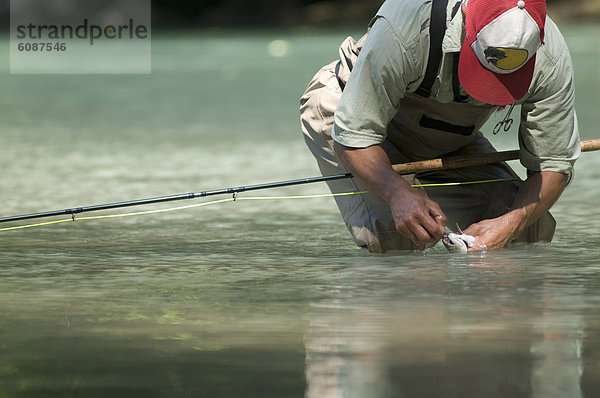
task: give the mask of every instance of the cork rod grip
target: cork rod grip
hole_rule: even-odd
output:
[[[506,151],[484,154],[467,155],[463,156],[457,156],[398,164],[392,166],[395,171],[401,175],[427,171],[442,170],[479,166],[506,161],[519,159],[519,150]],[[582,152],[588,152],[600,150],[600,139],[594,139],[581,142],[581,148]]]

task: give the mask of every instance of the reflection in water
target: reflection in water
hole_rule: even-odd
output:
[[[581,398],[582,394],[580,383],[583,371],[582,352],[582,346],[585,335],[585,326],[581,312],[585,307],[581,295],[582,291],[581,287],[573,286],[569,287],[568,295],[556,294],[560,287],[544,284],[542,292],[543,310],[539,317],[533,319],[534,331],[539,339],[533,342],[531,349],[534,359],[534,367],[532,373],[533,398],[559,398],[566,397]]]
[[[442,284],[455,294],[444,297],[425,297],[413,285],[399,284],[398,289],[408,291],[401,301],[383,302],[358,297],[360,292],[351,293],[352,286],[337,296],[345,298],[312,304],[310,321],[305,338],[307,387],[306,398],[369,397],[558,397],[581,398],[582,352],[584,333],[582,287],[577,285],[566,288],[545,282],[538,282],[533,278],[542,276],[537,272],[529,273],[526,268],[511,266],[507,260],[503,266],[487,264],[488,279],[477,287],[480,291],[474,295],[467,293],[477,281],[473,277],[460,280],[452,277],[481,274],[474,268],[448,269],[444,278],[427,278],[430,285]],[[483,265],[482,259],[476,259],[468,266]]]
[[[386,364],[382,357],[385,342],[371,339],[379,334],[377,329],[384,326],[376,323],[369,319],[377,314],[369,313],[366,317],[355,321],[354,327],[348,327],[348,320],[342,314],[347,311],[337,301],[314,307],[305,340],[306,358],[306,397],[338,398],[351,396],[370,397],[386,396],[391,390],[386,373]]]

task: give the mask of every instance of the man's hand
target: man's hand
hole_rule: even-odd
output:
[[[484,248],[487,250],[498,250],[506,247],[515,233],[515,230],[518,223],[510,220],[514,218],[513,213],[508,213],[500,218],[483,220],[470,226],[470,227],[463,231],[464,233],[475,237],[475,241],[472,246],[467,250],[470,252],[479,251]]]
[[[408,189],[397,192],[389,202],[396,228],[399,232],[410,239],[416,244],[420,246],[428,244],[432,244],[443,237],[445,231],[446,217],[437,203],[431,200],[421,191],[409,187]]]
[[[334,150],[349,171],[366,185],[370,191],[386,201],[390,207],[394,220],[396,228],[399,232],[410,239],[417,245],[421,247],[435,242],[443,237],[445,231],[446,217],[437,203],[428,199],[424,193],[413,188],[392,169],[391,163],[385,151],[379,146],[375,145],[370,147],[354,149],[346,147],[336,142],[334,146]]]
[[[566,176],[560,173],[552,172],[539,172],[531,175],[520,188],[516,196],[511,211],[497,218],[481,221],[470,226],[463,232],[476,238],[473,247],[469,248],[469,252],[476,251],[484,245],[489,250],[497,250],[505,247],[550,208],[560,196],[566,184]]]

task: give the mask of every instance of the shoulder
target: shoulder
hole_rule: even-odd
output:
[[[404,45],[408,47],[415,44],[423,34],[427,34],[428,30],[431,12],[431,0],[386,0],[377,13],[375,19],[381,18],[385,19],[389,27]]]
[[[552,65],[556,65],[564,61],[568,58],[570,59],[569,53],[566,41],[558,27],[550,17],[547,17],[545,25],[545,32],[544,43],[538,52],[537,56],[541,63],[548,63]]]
[[[573,79],[573,67],[571,58],[567,44],[564,37],[557,26],[550,17],[546,18],[544,42],[540,49],[536,52],[536,64],[532,84],[530,91],[534,92],[539,91],[545,91],[554,86],[555,88],[562,87]]]
[[[571,108],[573,105],[574,89],[574,72],[572,62],[566,42],[562,34],[554,22],[548,17],[546,21],[545,30],[544,42],[540,49],[537,51],[533,78],[527,94],[519,103],[539,103],[542,101],[555,109],[568,103]]]
[[[429,44],[429,26],[431,15],[431,0],[386,0],[373,19],[371,23],[366,46],[376,48],[380,50],[387,48],[390,52],[399,51],[403,54],[403,58],[416,72],[425,69]]]

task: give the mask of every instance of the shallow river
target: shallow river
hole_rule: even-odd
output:
[[[0,397],[481,397],[594,397],[600,393],[600,153],[587,153],[578,161],[575,180],[552,210],[559,224],[554,243],[523,246],[481,255],[450,255],[439,245],[427,252],[392,256],[370,255],[354,246],[331,198],[240,201],[140,216],[65,223],[0,233]],[[8,74],[8,42],[1,42],[0,141],[0,216],[314,176],[318,174],[315,162],[303,145],[298,122],[298,99],[314,72],[337,55],[337,44],[351,31],[303,32],[217,32],[183,36],[155,34],[151,76],[20,76]],[[592,25],[564,26],[577,72],[577,106],[583,139],[599,138],[600,28]],[[316,184],[243,194],[239,197],[327,194],[326,185]],[[484,131],[499,149],[517,148],[516,132],[494,136]],[[203,202],[199,200],[144,207],[136,210],[155,210]]]

